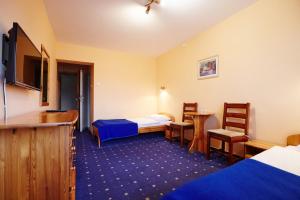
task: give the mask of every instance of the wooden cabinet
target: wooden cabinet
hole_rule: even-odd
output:
[[[73,163],[73,155],[75,150],[73,133],[74,131],[74,125],[77,121],[78,115],[76,111],[69,111],[64,113],[44,113],[46,112],[32,113],[10,119],[5,122],[0,123],[0,200],[13,199],[11,200],[28,199],[35,199],[39,200],[46,199],[75,199],[76,169]]]
[[[71,145],[70,146],[70,179],[69,185],[70,195],[69,199],[74,200],[75,200],[76,186],[76,168],[73,162],[74,157],[76,153],[75,141],[76,137],[74,135],[75,126],[73,126],[72,129],[70,136]]]
[[[277,145],[278,146],[277,144],[271,143],[266,141],[258,140],[251,140],[247,142],[245,142],[245,158],[249,158],[266,150],[272,148],[272,147]]]

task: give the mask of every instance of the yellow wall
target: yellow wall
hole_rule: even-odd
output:
[[[95,81],[94,85],[95,99],[95,118],[134,117],[157,112],[157,104],[159,110],[175,114],[178,120],[180,118],[182,102],[199,101],[200,108],[217,113],[208,120],[207,128],[220,126],[221,120],[223,102],[251,102],[252,106],[250,136],[284,144],[286,135],[300,131],[300,109],[299,105],[300,99],[300,0],[261,0],[224,21],[203,32],[181,45],[156,59],[142,56],[67,44],[57,43],[55,38],[42,0],[32,0],[26,1],[8,0],[0,6],[0,33],[6,33],[14,21],[18,22],[39,49],[42,42],[51,55],[50,93],[50,102],[51,108],[56,108],[57,104],[56,75],[56,64],[55,59],[62,59],[82,61],[95,63]],[[41,109],[46,109],[39,106],[39,92],[21,89],[16,87],[8,86],[8,112],[10,116]],[[197,61],[213,55],[219,55],[220,67],[220,77],[211,79],[198,80],[196,75]],[[162,94],[156,99],[157,89],[161,86],[167,86],[167,94]],[[3,118],[2,93],[0,99],[0,118]],[[0,73],[3,78],[3,66]]]
[[[0,11],[0,30],[1,36],[0,47],[2,47],[2,33],[7,33],[12,26],[13,22],[18,22],[23,29],[39,50],[41,48],[41,44],[43,44],[51,56],[50,77],[51,80],[55,80],[56,68],[54,60],[55,56],[55,48],[54,50],[55,38],[51,26],[49,22],[43,0],[28,0],[24,1],[14,0],[8,0],[10,1],[1,2]],[[8,115],[12,116],[37,110],[49,108],[49,107],[40,107],[40,93],[36,91],[21,89],[17,87],[8,86],[7,85]],[[50,105],[52,108],[56,107],[56,81],[50,81]],[[0,72],[1,76],[0,109],[0,118],[3,118],[3,104],[2,85],[4,73],[4,69],[1,62],[1,68]],[[2,56],[2,51],[1,49],[0,57]]]
[[[206,128],[216,127],[220,125],[224,102],[251,102],[251,112],[250,137],[281,143],[285,143],[286,136],[293,133],[299,133],[300,129],[300,24],[300,0],[260,0],[251,6],[222,22],[201,33],[190,40],[158,58],[158,87],[162,85],[167,86],[167,94],[160,95],[159,102],[159,111],[175,113],[178,120],[181,113],[182,102],[199,102],[200,108],[216,113],[215,117],[210,118]],[[197,61],[215,55],[219,55],[220,74],[218,78],[198,80],[196,75]]]
[[[100,118],[106,118],[135,117],[157,112],[156,83],[156,63],[154,58],[147,57],[86,47],[57,43],[51,26],[48,20],[46,9],[42,0],[19,1],[15,0],[9,0],[2,4],[0,8],[0,33],[6,33],[12,26],[13,22],[18,22],[39,50],[42,43],[45,46],[51,57],[50,76],[50,107],[40,107],[40,93],[36,91],[27,90],[13,86],[7,85],[8,115],[13,116],[37,110],[57,108],[57,75],[56,58],[90,62],[95,63],[95,119]],[[0,119],[3,118],[3,97],[0,91]],[[4,74],[2,65],[1,68],[1,84],[0,88],[2,92],[2,83]],[[0,52],[0,59],[2,54]]]
[[[57,59],[81,61],[94,63],[94,119],[105,118],[115,118],[136,117],[143,116],[157,112],[156,81],[156,61],[154,58],[118,52],[105,50],[94,48],[67,44],[57,43],[56,50]]]

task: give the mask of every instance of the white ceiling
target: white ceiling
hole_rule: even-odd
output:
[[[257,0],[163,0],[161,5],[155,5],[148,16],[145,13],[145,8],[143,6],[147,0],[44,0],[48,13],[48,15],[58,41],[121,51],[137,53],[148,55],[157,56],[182,43],[191,37],[204,30],[208,27],[219,22]]]

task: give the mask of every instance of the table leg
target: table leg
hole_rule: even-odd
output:
[[[189,151],[191,153],[198,149],[199,138],[200,130],[200,120],[199,116],[193,116],[194,126],[194,134],[192,142],[190,146]]]
[[[206,155],[206,159],[209,160],[210,158],[210,145],[211,139],[209,133],[207,136],[207,144]]]
[[[173,128],[171,126],[169,129],[169,137],[170,141],[169,139],[170,143],[172,143],[173,135]]]
[[[204,135],[204,123],[206,118],[202,116],[194,116],[194,136],[191,145],[189,149],[189,153],[190,151],[191,153],[197,150],[198,149],[199,141],[200,143],[200,147],[199,151],[202,153],[203,153],[207,152],[205,150],[204,144],[205,146]]]
[[[204,117],[200,117],[199,124],[199,135],[200,147],[199,151],[202,153],[205,153],[206,152],[205,149],[204,132],[204,123],[205,119]]]
[[[184,139],[183,126],[181,126],[180,131],[180,147],[183,147]]]

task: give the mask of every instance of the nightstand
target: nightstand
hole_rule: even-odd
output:
[[[264,151],[273,147],[274,146],[280,146],[277,144],[271,143],[266,141],[258,140],[252,140],[245,142],[245,158],[249,158]]]

